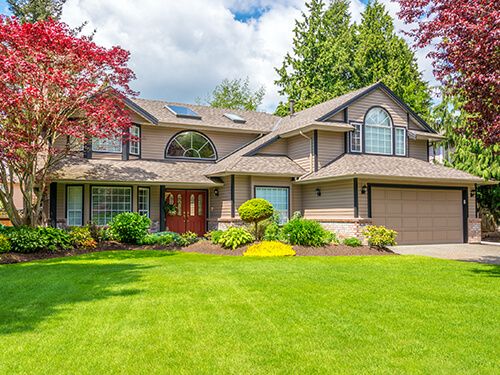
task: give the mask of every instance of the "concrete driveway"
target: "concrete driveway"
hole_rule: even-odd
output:
[[[419,255],[447,259],[476,262],[500,265],[500,246],[496,245],[476,244],[439,244],[435,245],[414,245],[394,246],[389,248],[396,253],[406,255]]]

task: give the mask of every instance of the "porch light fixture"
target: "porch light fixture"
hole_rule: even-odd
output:
[[[321,195],[321,189],[320,188],[316,188],[316,190],[315,191],[317,196],[320,197]]]
[[[219,189],[215,188],[214,191],[214,195],[218,197],[219,195]]]
[[[361,190],[361,194],[366,194],[367,188],[366,184],[362,186]]]

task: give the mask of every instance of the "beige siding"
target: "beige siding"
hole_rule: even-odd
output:
[[[169,141],[181,129],[174,129],[161,126],[154,126],[142,125],[142,158],[147,159],[164,159],[164,154],[166,146]],[[214,143],[219,159],[234,151],[240,147],[246,144],[256,137],[255,135],[238,133],[219,132],[209,131],[203,131],[202,133],[208,137]]]
[[[380,89],[376,89],[353,103],[349,107],[349,121],[356,121],[363,122],[366,113],[371,106],[380,106],[386,109],[390,114],[395,126],[407,126],[407,114],[396,102]]]
[[[307,171],[311,171],[311,165],[312,161],[311,156],[311,141],[301,135],[298,135],[293,137],[288,140],[288,156],[305,170]],[[312,139],[312,133],[305,134]]]
[[[97,152],[93,152],[92,154],[92,158],[95,159],[107,159],[118,160],[122,160],[122,154],[120,153],[111,153]]]
[[[264,154],[285,155],[286,155],[288,151],[287,140],[285,139],[280,139],[260,149],[258,152]]]
[[[328,121],[340,122],[344,122],[344,112],[342,111],[340,111],[327,120]]]
[[[362,195],[362,190],[363,186],[367,184],[367,180],[359,179],[358,180],[358,216],[361,218],[368,218],[368,209],[367,190],[364,195],[363,193]]]
[[[160,186],[151,186],[150,189],[150,219],[151,219],[153,223],[158,222],[159,224],[160,218]]]
[[[475,218],[476,214],[476,199],[475,194],[472,198],[470,192],[475,189],[474,185],[470,185],[472,186],[468,186],[468,211],[469,218]]]
[[[320,131],[318,133],[318,162],[319,168],[323,167],[323,166],[339,156],[344,153],[344,133]]]
[[[66,218],[65,205],[66,185],[62,184],[58,184],[57,187],[57,220],[63,219]]]
[[[294,184],[293,186],[292,184],[291,195],[291,213],[293,216],[293,213],[298,211],[302,213],[302,208],[303,210],[302,203],[302,185],[300,185]]]
[[[250,178],[249,176],[240,176],[236,175],[235,178],[235,191],[234,189],[235,196],[235,217],[239,217],[238,213],[238,209],[245,201],[250,200],[252,196]]]
[[[219,192],[218,196],[215,195],[215,189],[210,189],[209,194],[209,218],[213,219],[222,218],[231,218],[231,196],[230,177],[228,176],[223,178],[224,186],[217,188]]]
[[[427,141],[423,140],[415,140],[409,139],[408,146],[409,148],[408,153],[410,157],[426,161],[428,161]]]
[[[354,218],[354,203],[353,180],[344,180],[344,181],[324,183],[320,184],[308,184],[302,186],[302,206],[304,217],[315,219]],[[321,196],[317,196],[316,191],[317,188],[321,189]]]

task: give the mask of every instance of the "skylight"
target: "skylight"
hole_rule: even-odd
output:
[[[191,109],[187,107],[178,105],[172,105],[168,104],[170,105],[165,105],[165,107],[178,117],[182,117],[191,118],[201,119],[201,116],[197,113]]]
[[[232,121],[236,123],[245,123],[246,121],[246,120],[238,115],[231,113],[225,113],[224,116]]]

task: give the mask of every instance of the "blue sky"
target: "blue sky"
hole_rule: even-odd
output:
[[[107,47],[118,45],[131,52],[130,66],[135,71],[137,78],[132,85],[141,97],[186,102],[195,102],[197,98],[203,98],[219,83],[225,78],[249,78],[253,87],[264,86],[266,91],[261,110],[273,111],[280,100],[287,100],[280,96],[274,82],[277,77],[274,68],[280,66],[286,53],[291,51],[294,22],[306,8],[303,0],[124,0],[68,0],[63,9],[63,20],[73,27],[78,26],[87,21],[86,34],[96,30],[94,41]],[[420,69],[424,72],[424,78],[434,83],[430,61],[425,58],[427,51],[418,50],[416,53]],[[389,12],[395,19],[396,30],[408,29],[397,17],[398,5],[390,0],[378,0],[386,5]],[[367,0],[351,0],[351,13],[353,20],[358,22]],[[5,12],[7,8],[6,0],[0,0],[0,11]]]

